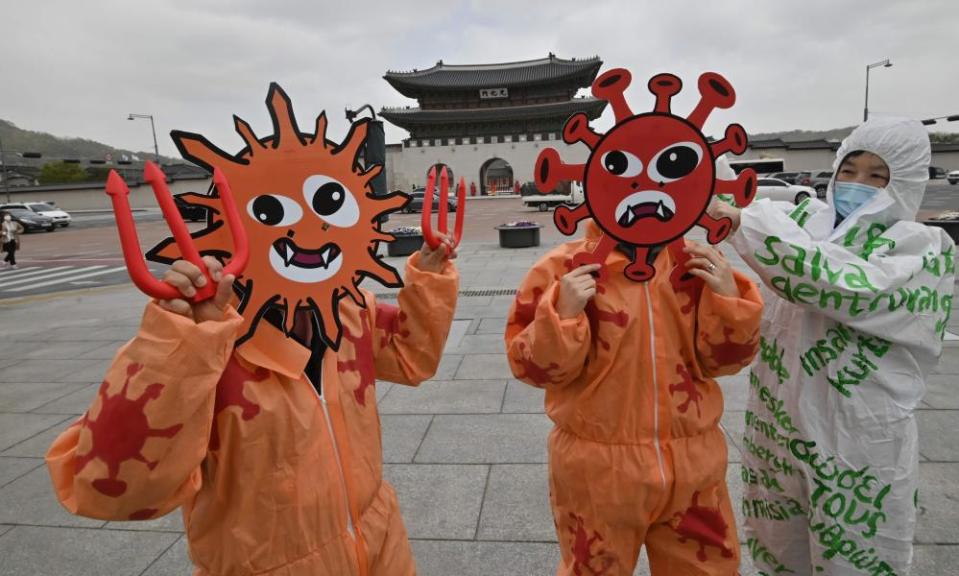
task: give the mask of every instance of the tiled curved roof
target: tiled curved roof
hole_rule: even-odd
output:
[[[467,65],[453,65],[445,64],[441,61],[429,69],[402,72],[389,70],[384,77],[395,89],[407,96],[415,98],[417,94],[423,90],[452,90],[491,87],[508,87],[576,79],[580,87],[588,86],[596,76],[602,63],[598,56],[582,59],[561,59],[551,54],[545,58],[534,60],[506,63]]]
[[[786,148],[796,150],[805,149],[812,150],[816,149],[837,150],[840,145],[840,141],[830,141],[822,139],[817,140],[786,142]]]
[[[392,123],[403,128],[440,123],[479,122],[550,118],[566,118],[577,112],[584,112],[591,120],[599,117],[607,105],[607,101],[589,97],[555,103],[468,109],[440,110],[423,110],[419,108],[385,108],[380,111],[380,115]]]

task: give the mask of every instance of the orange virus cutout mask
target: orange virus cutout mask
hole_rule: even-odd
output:
[[[361,307],[366,305],[357,285],[368,276],[391,288],[403,285],[397,271],[377,256],[378,243],[392,241],[394,237],[380,230],[380,217],[403,208],[410,198],[402,193],[374,196],[371,182],[383,170],[381,165],[362,165],[358,158],[366,139],[369,119],[356,121],[341,144],[326,139],[327,119],[324,112],[317,117],[313,134],[299,131],[289,98],[276,83],[271,84],[266,102],[274,127],[272,136],[257,137],[248,123],[234,115],[235,128],[247,145],[235,155],[222,151],[201,135],[180,131],[170,133],[184,158],[212,171],[219,168],[228,181],[248,240],[249,260],[234,287],[240,299],[238,310],[245,320],[244,331],[237,344],[251,337],[266,313],[274,308],[281,316],[284,332],[291,334],[296,310],[311,311],[314,327],[328,346],[337,350],[342,333],[338,312],[339,301],[348,295]],[[179,196],[190,205],[206,207],[207,226],[191,235],[199,253],[229,260],[234,252],[233,240],[224,220],[224,203],[214,186],[207,195],[190,193]],[[182,255],[173,238],[167,238],[148,253],[147,259],[170,264]]]

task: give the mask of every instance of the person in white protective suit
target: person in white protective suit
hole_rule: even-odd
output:
[[[925,378],[938,361],[954,288],[954,243],[943,230],[914,222],[928,178],[930,147],[927,131],[916,121],[876,117],[855,129],[839,148],[825,202],[810,198],[799,205],[759,200],[742,210],[717,202],[710,209],[714,216],[729,216],[737,229],[730,242],[762,280],[766,305],[760,331],[761,349],[751,371],[743,448],[742,476],[745,488],[742,509],[746,524],[747,547],[760,574],[901,576],[909,573],[916,516],[918,477],[918,439],[914,411],[925,393]]]

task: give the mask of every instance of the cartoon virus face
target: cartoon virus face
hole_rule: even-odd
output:
[[[743,153],[747,143],[746,131],[738,124],[729,125],[722,140],[710,143],[702,132],[702,126],[714,108],[730,108],[735,103],[735,91],[720,74],[706,73],[699,78],[700,102],[687,118],[673,115],[670,109],[670,99],[682,89],[680,78],[670,74],[660,74],[650,80],[648,88],[657,97],[654,112],[634,115],[625,100],[624,93],[632,78],[626,69],[613,69],[596,79],[592,87],[593,96],[610,101],[617,124],[604,135],[591,131],[586,114],[578,113],[569,118],[564,128],[564,141],[569,144],[581,142],[592,150],[585,165],[564,164],[555,149],[546,149],[539,156],[534,173],[539,190],[545,193],[554,189],[560,180],[577,180],[583,183],[585,202],[575,208],[561,207],[554,212],[554,221],[562,233],[572,235],[582,219],[593,218],[605,235],[591,255],[577,255],[573,264],[602,263],[616,244],[625,243],[636,247],[635,261],[626,269],[626,276],[637,281],[649,280],[656,272],[646,261],[650,248],[675,242],[696,225],[707,229],[709,243],[719,243],[729,232],[732,223],[727,219],[714,219],[705,212],[713,194],[732,194],[740,207],[749,204],[754,196],[757,180],[754,171],[744,170],[736,181],[716,181],[714,164],[717,157],[728,152]]]
[[[250,246],[249,264],[235,286],[241,295],[240,311],[247,324],[246,334],[238,343],[250,336],[259,320],[271,307],[280,310],[288,335],[292,329],[295,309],[309,309],[325,343],[337,350],[341,335],[337,302],[348,294],[361,306],[366,305],[357,287],[363,277],[369,276],[392,288],[402,285],[398,272],[376,256],[377,243],[394,239],[379,229],[380,216],[402,209],[409,197],[402,193],[373,197],[371,182],[381,171],[382,165],[361,167],[357,158],[366,138],[368,119],[355,122],[342,145],[326,139],[327,120],[324,112],[317,118],[313,135],[302,133],[297,126],[289,98],[277,84],[272,83],[266,101],[273,123],[273,135],[258,139],[247,122],[234,116],[236,130],[247,146],[234,156],[222,151],[200,135],[177,131],[170,134],[185,158],[207,168],[219,167],[229,180],[239,210],[243,215]],[[221,202],[214,189],[209,195],[180,195],[191,204],[208,208],[207,228],[193,234],[199,253],[228,257],[233,245],[223,223]],[[170,238],[152,250],[147,258],[168,263],[180,256]]]

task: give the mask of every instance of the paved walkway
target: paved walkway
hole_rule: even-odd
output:
[[[547,500],[545,439],[551,424],[543,413],[543,393],[512,379],[503,353],[502,332],[512,296],[491,294],[460,297],[455,325],[437,378],[416,389],[382,383],[378,385],[387,477],[396,487],[422,576],[551,575],[559,555]],[[130,286],[40,299],[0,308],[0,575],[155,576],[191,573],[179,513],[149,522],[104,522],[70,516],[56,503],[42,457],[54,437],[86,409],[117,346],[134,333],[145,298]],[[924,576],[955,575],[959,564],[959,445],[954,441],[959,422],[959,348],[949,347],[929,385],[929,394],[918,416],[921,435],[921,514],[917,534],[916,574]],[[463,290],[505,292],[516,287],[528,269],[548,247],[508,251],[491,244],[465,244],[460,263]],[[730,442],[729,483],[736,503],[741,493],[738,462],[747,386],[743,375],[722,379],[728,410],[723,420]],[[747,557],[742,568],[743,575],[756,574]],[[954,314],[950,330],[959,333],[959,314]],[[647,574],[643,561],[636,574]]]

